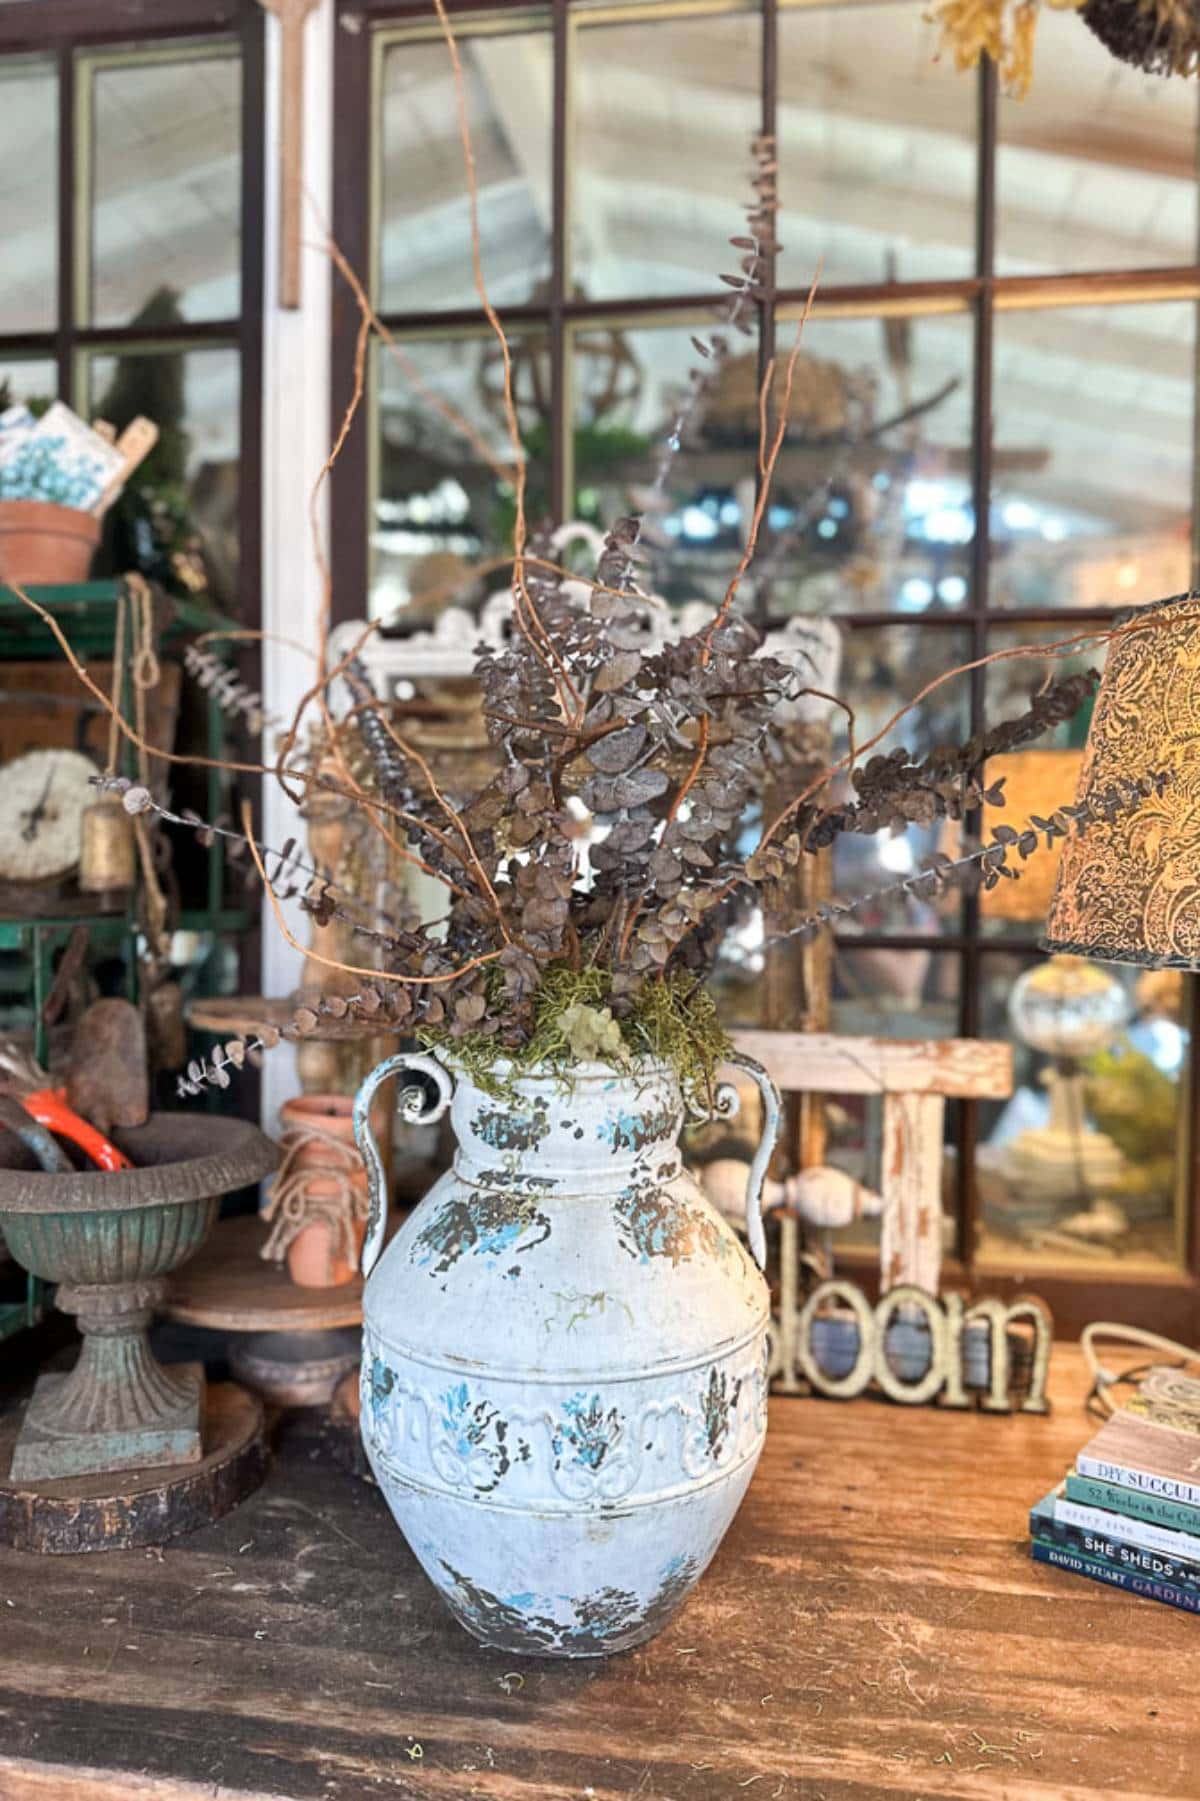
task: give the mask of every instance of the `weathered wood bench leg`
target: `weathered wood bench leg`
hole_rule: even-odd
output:
[[[942,1249],[941,1228],[941,1199],[945,1100],[941,1095],[906,1092],[884,1095],[881,1192],[885,1203],[881,1226],[881,1292],[908,1282],[935,1296],[939,1290]]]

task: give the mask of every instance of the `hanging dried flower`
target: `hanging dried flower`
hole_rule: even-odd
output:
[[[976,67],[984,53],[996,64],[1004,90],[1014,98],[1025,98],[1033,75],[1033,53],[1039,7],[1043,2],[1056,10],[1077,10],[1082,0],[1011,0],[935,0],[926,18],[940,26],[943,34],[938,54],[949,49],[959,70]]]
[[[1150,74],[1192,76],[1200,69],[1200,7],[1192,0],[1086,0],[1080,15],[1089,28],[1114,56]]]

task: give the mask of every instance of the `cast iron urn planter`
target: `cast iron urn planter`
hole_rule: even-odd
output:
[[[57,1286],[57,1306],[76,1316],[84,1345],[70,1374],[46,1373],[39,1378],[14,1450],[10,1478],[28,1483],[101,1472],[187,1463],[199,1459],[203,1370],[198,1364],[166,1369],[152,1354],[145,1333],[171,1273],[200,1248],[216,1218],[221,1196],[267,1175],[280,1160],[276,1146],[250,1122],[223,1117],[157,1112],[141,1127],[113,1133],[136,1167],[128,1171],[84,1171],[65,1174],[0,1167],[0,1221],[11,1254],[27,1271]]]

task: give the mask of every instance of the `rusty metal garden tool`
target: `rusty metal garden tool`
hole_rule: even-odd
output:
[[[10,1093],[0,1093],[0,1128],[13,1133],[33,1155],[41,1169],[49,1173],[64,1174],[75,1170],[72,1162],[50,1131],[38,1123]]]
[[[0,1043],[0,1092],[17,1101],[25,1112],[41,1126],[74,1144],[100,1169],[108,1171],[128,1170],[133,1167],[129,1158],[113,1143],[67,1104],[63,1091],[53,1087],[47,1074],[23,1048],[10,1040]]]
[[[83,1014],[74,1030],[67,1075],[66,1098],[71,1108],[107,1135],[114,1126],[126,1128],[143,1125],[148,1117],[150,1100],[144,1025],[139,1010],[130,1001],[118,998],[96,1000]]]

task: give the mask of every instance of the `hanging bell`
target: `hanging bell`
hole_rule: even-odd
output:
[[[117,797],[109,796],[94,801],[84,809],[81,818],[81,838],[79,886],[85,892],[101,895],[117,895],[133,888],[136,882],[137,868],[134,822]]]

